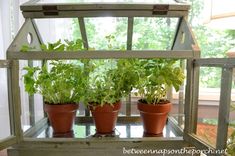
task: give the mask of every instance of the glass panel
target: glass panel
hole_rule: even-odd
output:
[[[85,18],[85,24],[86,28],[89,47],[98,50],[109,50],[107,49],[117,50],[126,49],[127,23],[127,18],[120,18],[108,17],[105,17],[101,18]]]
[[[40,34],[44,43],[48,43],[49,42],[53,43],[61,39],[62,41],[66,39],[71,41],[72,40],[81,39],[81,35],[79,26],[78,19],[76,18],[58,18],[54,19],[35,19],[36,24]]]
[[[6,50],[4,46],[2,44],[0,47],[0,59],[6,59]],[[3,44],[4,43],[3,40],[3,34],[1,33],[0,39],[0,43]],[[0,28],[1,28],[1,27],[0,26]]]
[[[175,33],[178,21],[178,18],[134,18],[133,43],[133,50],[166,50],[171,48]],[[111,17],[99,17],[95,18],[84,18],[85,23],[86,31],[89,47],[98,50],[105,50],[112,49],[121,50],[126,49],[128,19],[121,17],[117,18]],[[54,43],[60,39],[63,43],[65,39],[66,40],[74,40],[81,39],[81,34],[78,19],[76,18],[58,18],[54,19],[35,19],[37,26],[41,36],[44,43]],[[49,27],[45,27],[46,24]]]
[[[127,124],[117,123],[115,129],[115,135],[119,137],[120,138],[142,138],[143,136],[143,126],[140,124],[135,124],[137,123],[131,124]],[[73,128],[73,132],[70,133],[72,134],[67,136],[67,137],[78,138],[89,138],[96,134],[96,128],[93,123],[79,124],[75,124]],[[53,131],[51,127],[52,126],[49,126],[43,130],[39,133],[34,133],[36,134],[31,137],[42,138],[53,138]],[[179,136],[173,129],[171,126],[167,125],[166,125],[163,131],[163,137],[167,138],[170,137],[175,137]]]
[[[170,115],[170,116],[174,117],[179,127],[184,128],[184,104],[185,106],[184,92],[185,86],[183,86],[179,89],[181,90],[177,92],[173,89],[172,102],[172,109]]]
[[[134,18],[133,42],[133,49],[138,50],[163,50],[170,49],[172,45],[174,37],[174,35],[176,31],[176,27],[178,22],[178,18],[144,18],[140,17],[142,18]]]
[[[74,131],[75,137],[81,138],[86,137],[86,126],[81,126],[75,125],[74,127]]]
[[[167,3],[176,3],[172,0],[147,0],[149,1],[143,0],[85,0],[87,1],[81,0],[41,0],[36,3],[43,3],[41,4],[50,3],[80,3],[95,2],[114,2],[121,3],[125,2],[132,3],[164,3],[162,2]]]
[[[127,138],[127,132],[126,134],[127,130],[126,132],[127,126],[125,125],[126,126],[121,125],[117,125],[115,130],[117,134],[117,136],[118,134],[120,138]]]
[[[0,100],[1,98],[0,105],[0,121],[1,125],[0,136],[0,140],[5,138],[11,135],[10,121],[9,110],[8,97],[7,80],[7,73],[6,69],[0,68],[0,89]]]
[[[218,118],[219,105],[220,91],[221,71],[221,68],[211,67],[201,67],[200,70],[199,96],[198,115],[197,129],[196,133],[198,137],[207,143],[215,147],[216,143],[217,132]],[[216,86],[217,87],[212,87],[212,86]]]
[[[43,103],[43,97],[41,95],[37,94],[35,94],[34,97],[34,117],[35,123],[39,121],[43,118],[44,118]]]
[[[85,116],[85,106],[83,104],[79,104],[79,109],[77,111],[77,116]]]
[[[180,86],[179,91],[175,92],[177,91],[173,88],[172,87],[171,92],[168,93],[169,98],[167,99],[171,99],[173,105],[172,106],[171,114],[170,115],[174,117],[179,127],[183,129],[184,127],[184,121],[185,117],[184,113],[185,97],[186,80],[188,78],[185,78],[183,84]],[[182,59],[179,63],[181,67],[184,71],[184,75],[186,76],[185,63],[184,59],[183,61]]]
[[[143,136],[143,127],[140,125],[133,125],[135,126],[130,126],[131,138],[142,138]],[[167,124],[163,130],[163,137],[175,137],[179,135],[173,131],[172,132],[173,127],[171,127],[168,125]]]
[[[131,131],[130,129],[131,133],[131,138],[139,138],[143,137],[143,126],[139,125],[133,125],[135,126],[130,126]]]
[[[30,119],[34,121],[31,122],[31,125],[35,125],[33,124],[35,123],[43,118],[44,118],[43,103],[43,97],[41,95],[37,94],[36,95],[35,93],[34,98],[33,104],[30,105],[28,105],[32,107],[32,110],[29,111],[31,111],[30,114],[32,116],[34,116]],[[41,61],[33,61],[33,66],[42,66],[42,65]]]
[[[134,96],[136,95],[132,94],[131,99],[131,116],[140,116],[139,110],[137,108],[137,103],[140,98],[139,96]]]
[[[121,107],[119,111],[119,116],[125,116],[126,114],[126,106],[129,105],[128,100],[128,96],[127,98],[123,98],[121,102]]]
[[[25,91],[24,81],[23,76],[26,72],[26,71],[22,69],[26,66],[28,66],[28,61],[20,61],[20,79],[19,83],[21,92],[21,109],[22,113],[21,118],[22,125],[24,132],[27,130],[37,122],[44,118],[43,103],[43,98],[41,95],[37,94],[36,94],[33,96],[29,97],[28,93],[26,92]],[[33,61],[33,66],[41,66],[41,62],[39,61]]]
[[[30,119],[29,102],[29,97],[27,93],[26,94],[23,80],[23,77],[22,77],[26,72],[23,68],[28,65],[28,61],[20,61],[20,68],[19,73],[20,77],[19,82],[20,89],[21,103],[21,121],[22,127],[24,132],[31,127],[30,124]]]

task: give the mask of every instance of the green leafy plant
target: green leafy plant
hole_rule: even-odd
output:
[[[59,104],[74,103],[78,103],[82,97],[84,93],[83,92],[84,85],[85,83],[83,77],[83,69],[81,66],[74,64],[64,63],[61,61],[54,61],[49,64],[51,68],[52,69],[48,70],[46,65],[45,64],[42,68],[36,67],[27,67],[23,68],[28,72],[24,75],[24,79],[25,89],[30,95],[37,93],[43,95],[45,102],[51,104]]]
[[[43,44],[41,45],[41,49],[44,51],[71,51],[82,50],[86,50],[83,47],[83,41],[80,39],[78,39],[75,41],[64,40],[64,43],[61,42],[61,40],[56,41],[58,42],[52,43],[48,43],[48,45]]]
[[[133,61],[135,60],[129,59],[130,60],[125,59],[122,59],[118,60],[105,60],[99,61],[95,63],[95,68],[94,72],[90,73],[90,77],[88,87],[89,93],[87,94],[86,101],[95,104],[103,106],[105,104],[111,104],[111,105],[121,100],[121,98],[126,96],[129,94],[138,78],[136,74],[136,72],[133,67]]]
[[[85,48],[83,46],[83,40],[79,39],[78,39],[75,41],[64,40],[63,42],[60,40],[56,41],[55,43],[41,44],[40,47],[42,50],[42,51],[49,52],[55,51],[59,52],[66,51],[75,51],[80,50],[78,51],[85,50]],[[27,45],[24,45],[22,46],[20,51],[23,52],[27,52],[31,50],[33,50],[37,47],[31,47]]]
[[[89,63],[89,59],[82,59],[84,60],[70,62],[68,61],[52,61],[48,63],[44,64],[42,68],[38,67],[27,67],[23,68],[28,72],[23,76],[24,78],[25,90],[31,95],[37,93],[41,94],[43,96],[46,103],[54,104],[77,103],[84,98],[86,83],[87,85],[87,78],[86,76],[87,66]],[[82,43],[84,43],[79,39],[75,41],[71,41],[65,40],[63,44],[60,39],[54,43],[42,44],[41,47],[42,51],[48,52],[57,51],[71,51],[84,50]],[[33,49],[32,47],[28,47],[24,45],[22,49],[26,52]]]
[[[36,47],[31,47],[27,45],[23,45],[20,50],[22,52],[26,52],[32,50],[36,49],[34,48]]]
[[[143,101],[149,104],[158,104],[161,100],[165,100],[165,97],[168,89],[172,86],[174,87],[176,91],[178,91],[180,86],[183,82],[185,77],[183,72],[181,68],[177,66],[176,65],[177,60],[171,59],[147,59],[145,60],[141,60],[137,62],[136,67],[138,71],[139,77],[139,81],[136,87],[138,91],[137,93],[140,95]]]
[[[121,98],[127,96],[131,91],[136,82],[137,82],[138,78],[137,74],[133,66],[136,60],[134,59],[108,59],[104,60],[91,60],[90,62],[93,66],[89,72],[89,80],[87,85],[87,89],[88,91],[86,95],[85,103],[90,103],[99,105],[103,106],[105,104],[111,104],[111,105],[121,100]],[[114,47],[113,48],[115,37],[112,35],[105,36],[106,37],[108,49],[116,50],[120,50],[120,48]]]

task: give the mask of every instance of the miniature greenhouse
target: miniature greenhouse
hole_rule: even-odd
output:
[[[21,9],[25,22],[7,51],[7,60],[0,60],[0,67],[7,70],[8,80],[11,136],[0,142],[1,149],[8,147],[8,156],[46,156],[95,155],[103,155],[142,154],[151,155],[150,151],[138,151],[141,153],[132,153],[134,149],[158,150],[183,149],[192,151],[209,149],[213,151],[226,149],[227,143],[229,115],[230,109],[233,69],[235,65],[235,59],[229,58],[222,58],[204,59],[200,58],[200,48],[187,21],[190,5],[184,2],[170,0],[166,1],[154,0],[150,2],[134,0],[121,0],[117,2],[99,2],[78,0],[69,2],[64,0],[57,1],[49,0],[32,0],[21,5]],[[198,115],[199,77],[201,68],[214,67],[221,69],[221,86],[220,90],[217,133],[215,144],[211,144],[200,138],[197,133]],[[143,123],[142,106],[139,105],[139,98],[145,98],[148,104],[153,101],[161,102],[162,97],[172,102],[171,111],[166,113],[167,117],[163,122],[164,129],[153,135],[146,130],[148,126]],[[55,132],[54,125],[48,117],[44,103],[80,103],[75,109],[75,119],[70,132],[65,135],[59,135]],[[120,102],[118,116],[114,119],[117,123],[111,129],[111,133],[106,133],[106,129],[102,130],[97,127],[98,120],[93,121],[94,111],[98,106],[98,102],[102,106],[111,103],[110,108],[114,108],[114,102]],[[147,92],[149,83],[161,83],[154,101]],[[56,30],[47,31],[47,25],[51,24],[52,20],[55,24]],[[107,125],[111,117],[100,117],[108,120],[101,121],[101,125]],[[77,75],[64,75],[64,73],[73,70]],[[167,71],[161,76],[161,67]],[[22,109],[28,109],[28,114],[22,113]],[[50,77],[49,81],[42,81],[46,76]],[[54,98],[47,92],[54,92]],[[152,25],[146,25],[145,21],[149,21]],[[155,121],[151,121],[150,127],[154,125]],[[67,100],[65,94],[72,99]],[[54,85],[55,89],[48,86]],[[141,25],[145,29],[140,29]],[[113,83],[117,81],[118,85]],[[170,79],[166,79],[167,75]],[[167,85],[167,89],[163,89]]]

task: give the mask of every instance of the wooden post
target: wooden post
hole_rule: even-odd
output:
[[[34,108],[35,110],[34,95],[30,95],[28,100],[29,102],[29,117],[30,125],[33,126],[35,125],[35,112]],[[33,67],[33,61],[29,60],[31,61],[28,61],[28,65],[29,67]]]
[[[187,67],[186,65],[187,72],[187,76],[185,96],[185,107],[184,105],[185,113],[185,119],[184,134],[184,138],[187,142],[187,140],[186,136],[191,133],[192,133],[191,127],[192,123],[192,103],[193,99],[192,101],[193,89],[192,90],[193,86],[193,59],[188,59],[187,62]]]
[[[12,65],[10,69],[8,69],[8,79],[9,97],[9,105],[11,120],[11,127],[12,127],[11,131],[14,136],[15,134],[18,143],[22,140],[23,136],[23,133],[21,125],[21,108],[20,97],[19,78],[19,61],[15,60],[13,60],[12,63]]]
[[[217,149],[221,150],[226,148],[227,136],[229,120],[229,113],[231,101],[231,94],[232,80],[233,68],[231,67],[223,67],[222,69],[221,84],[220,97],[219,110],[218,127],[217,132],[216,149]]]

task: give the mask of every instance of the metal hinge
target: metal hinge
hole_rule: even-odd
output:
[[[47,6],[42,6],[43,11],[44,15],[48,16],[52,16],[60,14],[58,12],[57,6],[55,5],[45,5]]]
[[[169,9],[169,5],[154,5],[153,8],[152,14],[155,15],[167,15],[167,13]]]

